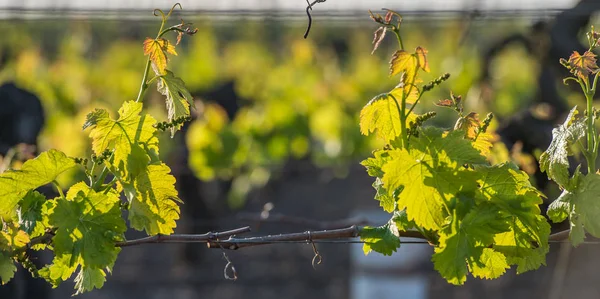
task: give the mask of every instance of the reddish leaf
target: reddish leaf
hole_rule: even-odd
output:
[[[374,45],[373,49],[371,53],[372,54],[376,51],[383,40],[386,34],[387,28],[382,26],[377,29],[374,34],[373,45]]]
[[[572,73],[577,76],[583,79],[587,78],[591,74],[598,72],[598,67],[596,64],[596,55],[589,51],[587,51],[582,55],[575,51],[569,58],[568,62]]]

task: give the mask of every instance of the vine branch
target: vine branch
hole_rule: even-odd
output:
[[[220,232],[210,232],[203,234],[187,234],[159,235],[150,236],[138,239],[129,240],[121,242],[116,243],[116,247],[125,247],[144,244],[155,243],[187,243],[208,242],[212,240],[218,241],[221,238],[231,237],[238,234],[246,233],[251,231],[250,227],[246,226],[247,227],[242,227],[231,230]]]
[[[250,232],[251,228],[247,226],[221,232],[210,232],[202,234],[187,234],[157,235],[118,242],[114,246],[121,247],[127,247],[145,244],[162,243],[207,243],[207,247],[213,249],[220,249],[237,250],[242,248],[265,245],[287,242],[305,242],[310,243],[317,240],[328,240],[357,238],[363,227],[357,225],[353,225],[344,228],[329,230],[320,230],[291,233],[243,238],[237,238],[233,236]],[[34,246],[40,244],[48,244],[54,236],[54,232],[48,232],[40,237],[32,238],[30,242],[22,251],[29,249]],[[569,235],[570,230],[565,230],[549,235],[549,242],[559,242],[567,240]],[[404,231],[400,233],[400,237],[405,237],[423,240],[423,243],[428,243],[426,237],[421,233],[417,231]],[[220,240],[227,237],[229,239]]]

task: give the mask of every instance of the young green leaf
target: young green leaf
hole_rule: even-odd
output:
[[[100,155],[107,149],[114,150],[114,158],[112,165],[122,171],[122,176],[125,176],[128,168],[128,157],[132,151],[132,147],[137,143],[141,143],[148,149],[158,153],[158,140],[155,134],[156,130],[153,126],[156,122],[154,118],[148,114],[142,113],[142,103],[137,103],[132,101],[128,101],[123,104],[119,111],[119,118],[116,120],[111,119],[108,112],[102,109],[97,109],[88,115],[85,123],[82,129],[92,127],[89,135],[92,140],[92,149],[96,155]]]
[[[363,250],[366,255],[373,251],[380,253],[384,255],[392,255],[400,246],[400,241],[399,237],[392,232],[388,224],[378,227],[363,227],[360,232],[360,239],[364,242],[363,246]]]
[[[368,135],[376,131],[378,136],[386,142],[390,141],[401,135],[400,103],[396,102],[396,100],[388,94],[381,94],[369,101],[362,109],[360,115],[360,130],[363,135]],[[417,117],[412,113],[407,116],[407,123]]]
[[[193,107],[193,97],[187,89],[184,82],[181,78],[175,77],[171,71],[167,70],[165,74],[160,77],[157,86],[158,91],[162,94],[166,96],[166,101],[167,111],[169,122],[181,117],[190,116],[190,106]],[[173,136],[176,130],[177,130],[183,125],[179,125],[171,128],[171,136]]]
[[[382,177],[384,173],[381,169],[385,163],[387,163],[390,159],[388,152],[383,150],[378,150],[373,152],[373,157],[364,160],[360,163],[367,169],[368,176],[377,177]]]
[[[149,165],[146,170],[138,174],[134,181],[135,189],[126,193],[130,202],[129,219],[132,227],[138,230],[145,230],[149,235],[164,234],[171,234],[176,226],[176,221],[179,217],[178,194],[174,186],[175,182],[175,178],[171,175],[169,167],[164,164],[159,165]]]
[[[423,228],[437,230],[441,228],[447,215],[446,204],[459,193],[476,189],[476,173],[463,167],[464,164],[477,164],[485,162],[485,158],[471,145],[470,141],[464,139],[462,132],[456,131],[445,134],[442,130],[428,127],[420,130],[419,138],[411,139],[411,150],[399,149],[389,151],[391,160],[382,167],[384,173],[383,180],[386,190],[395,190],[400,187],[404,188],[400,194],[398,202],[398,209],[406,209],[408,218]]]
[[[383,186],[383,181],[378,177],[373,184],[373,186],[376,191],[375,199],[379,201],[381,206],[383,210],[389,213],[393,212],[396,207],[396,197]]]
[[[508,226],[502,213],[493,205],[485,204],[471,210],[462,219],[454,218],[448,229],[442,230],[439,241],[439,246],[435,248],[435,252],[432,258],[436,270],[449,282],[461,286],[466,280],[467,272],[467,264],[475,276],[491,279],[501,276],[509,267],[503,255],[493,250],[484,253],[484,249],[488,248],[493,243],[495,235],[508,230]]]
[[[564,123],[552,131],[553,139],[549,147],[540,157],[540,170],[546,172],[550,178],[564,188],[569,184],[569,167],[568,156],[573,155],[568,149],[586,135],[586,127],[584,119],[575,118],[578,112],[575,106],[568,115]]]
[[[42,213],[43,206],[46,201],[45,196],[36,191],[30,191],[24,197],[19,204],[19,207],[17,211],[18,219],[21,228],[32,237],[41,236],[44,232],[44,226],[42,223],[43,218]]]
[[[102,288],[106,279],[106,274],[104,270],[91,267],[83,266],[81,272],[80,270],[78,274],[75,279],[75,285],[76,293],[73,295],[78,295],[83,293],[94,289],[98,289]]]
[[[58,228],[53,239],[55,257],[52,265],[46,267],[42,275],[55,284],[71,276],[78,266],[80,266],[79,280],[87,281],[91,279],[94,283],[79,283],[78,293],[89,290],[88,286],[98,285],[98,273],[112,268],[121,249],[115,246],[115,242],[123,240],[126,227],[125,223],[121,216],[119,195],[114,191],[97,193],[82,183],[74,185],[66,198],[56,198],[56,205],[49,220],[50,224]]]
[[[504,254],[510,264],[516,264],[518,273],[536,269],[545,263],[545,256],[549,249],[548,242],[550,227],[545,218],[541,216],[539,206],[542,202],[541,193],[532,186],[526,173],[519,170],[513,163],[504,163],[498,165],[475,168],[483,177],[478,181],[479,187],[475,197],[478,202],[485,202],[495,204],[501,211],[502,215],[506,217],[509,227],[508,231],[495,236],[494,249]]]
[[[555,218],[562,218],[562,211],[569,211],[572,230],[570,234],[571,241],[575,247],[583,242],[584,234],[584,229],[594,237],[600,237],[600,207],[598,203],[600,200],[600,175],[596,174],[589,174],[582,177],[577,190],[567,191],[565,190],[559,199],[560,205],[559,214]],[[556,215],[556,210],[557,204],[554,204],[554,210],[552,213]]]
[[[424,70],[425,72],[429,72],[429,68],[426,56],[427,50],[421,47],[417,47],[415,53],[411,54],[404,50],[399,50],[394,53],[390,62],[390,76],[392,76],[403,73],[403,82],[408,83],[415,83],[417,70],[420,69]]]
[[[0,218],[7,219],[15,215],[15,209],[19,201],[30,191],[53,181],[62,173],[76,166],[77,165],[72,158],[67,157],[65,154],[57,150],[52,150],[44,152],[34,159],[26,161],[22,166],[20,170],[8,170],[0,175],[0,213]]]

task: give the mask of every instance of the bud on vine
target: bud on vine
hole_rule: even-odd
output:
[[[487,130],[490,124],[493,119],[493,112],[492,114],[491,112],[487,114],[485,120],[484,118],[483,123],[481,126],[479,130],[481,133],[485,133]]]
[[[446,73],[432,81],[427,84],[423,86],[423,92],[429,91],[435,87],[448,79],[449,79],[450,75],[449,73]]]

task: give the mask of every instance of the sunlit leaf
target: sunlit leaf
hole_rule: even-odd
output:
[[[586,126],[584,120],[576,117],[578,112],[575,106],[570,112],[564,123],[552,131],[553,139],[549,147],[540,157],[540,170],[546,172],[546,174],[563,188],[568,187],[570,174],[568,156],[573,155],[569,148],[575,144],[586,135]]]
[[[73,159],[68,157],[63,153],[57,150],[48,150],[50,151],[44,152],[34,159],[26,161],[19,170],[8,170],[0,175],[0,218],[7,219],[15,214],[17,203],[30,191],[53,181],[62,173],[77,166]]]
[[[92,140],[92,149],[96,155],[100,155],[106,150],[114,150],[114,159],[112,164],[122,172],[121,175],[125,176],[128,168],[128,158],[132,151],[132,147],[137,144],[141,144],[146,149],[158,154],[158,140],[155,134],[156,130],[153,126],[156,122],[154,118],[148,114],[142,113],[142,104],[131,101],[123,103],[119,111],[119,118],[116,120],[111,119],[107,111],[102,109],[97,109],[93,112],[89,114],[83,128],[91,128],[89,135]]]
[[[456,131],[446,134],[440,130],[428,127],[421,130],[419,137],[411,139],[411,150],[399,149],[389,151],[391,160],[382,167],[384,173],[383,180],[386,189],[391,190],[403,187],[398,202],[398,209],[406,209],[409,219],[425,229],[440,229],[447,215],[444,206],[459,193],[476,189],[475,173],[463,167],[464,163],[482,163],[486,160],[477,150],[473,148],[469,141],[464,139],[461,131]]]
[[[365,105],[361,111],[360,118],[360,129],[362,134],[367,135],[374,132],[386,142],[392,140],[401,135],[401,131],[402,129],[399,108],[399,104],[393,97],[388,94],[383,94],[374,98]],[[407,116],[407,124],[417,117],[412,113]]]
[[[574,51],[572,55],[569,58],[568,63],[571,68],[573,74],[583,79],[587,79],[588,75],[598,72],[598,67],[596,63],[596,55],[590,51],[586,51],[583,55],[579,54],[578,51]]]
[[[173,45],[167,40],[163,38],[154,39],[150,38],[146,38],[143,44],[144,54],[147,55],[152,63],[152,67],[157,75],[161,75],[165,74],[166,69],[168,60],[167,53],[177,55],[177,53],[175,50],[175,46]]]
[[[162,94],[166,96],[166,101],[168,120],[172,121],[181,117],[185,117],[190,116],[190,107],[193,107],[193,97],[187,89],[182,79],[174,76],[172,72],[167,70],[165,75],[161,76],[157,84],[158,91]],[[177,130],[183,125],[179,125],[171,128],[171,136],[173,136],[176,130]]]
[[[149,165],[145,171],[139,173],[135,179],[135,189],[130,192],[126,192],[130,200],[129,219],[132,227],[138,230],[145,230],[149,235],[164,234],[171,234],[176,226],[176,221],[179,217],[178,194],[175,188],[175,179],[170,173],[169,167],[164,164],[159,165]]]
[[[375,251],[384,255],[392,255],[400,246],[400,241],[399,237],[394,234],[390,229],[388,225],[386,225],[379,227],[365,227],[361,229],[360,234],[360,239],[364,242],[363,246],[363,250],[366,255],[370,253],[371,251]]]

